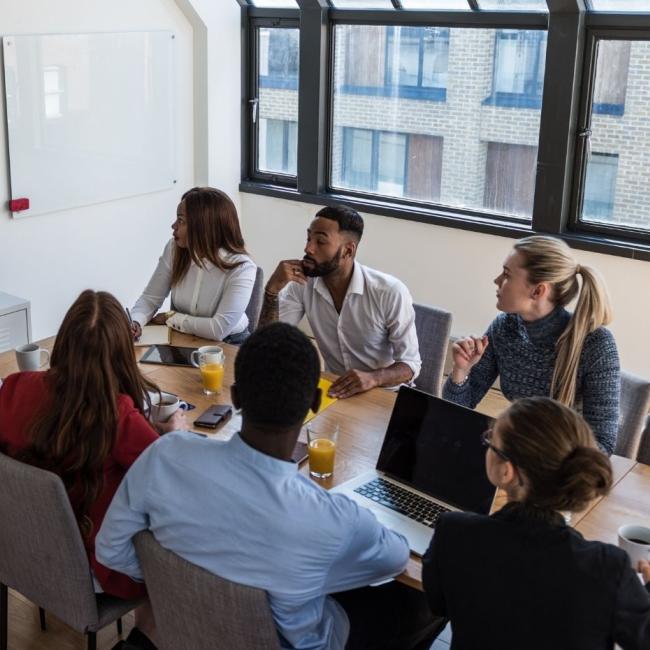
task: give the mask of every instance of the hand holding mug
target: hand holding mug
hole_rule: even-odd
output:
[[[187,421],[185,409],[179,407],[169,418],[166,422],[157,422],[156,427],[161,434],[173,431],[185,431],[189,430],[189,424]]]

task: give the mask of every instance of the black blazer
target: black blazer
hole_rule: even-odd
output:
[[[636,574],[630,567],[627,554],[615,546],[586,540],[556,513],[549,514],[520,504],[510,504],[491,516],[462,513],[450,513],[442,516],[436,525],[435,535],[423,560],[423,583],[433,613],[451,619],[453,637],[451,650],[610,650],[617,642],[626,650],[650,650],[650,584],[644,589]]]

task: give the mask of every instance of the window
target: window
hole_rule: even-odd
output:
[[[416,201],[424,201],[473,210],[500,212],[509,218],[530,220],[532,213],[536,160],[526,159],[527,182],[518,189],[518,203],[500,196],[486,205],[486,170],[487,142],[509,142],[527,151],[536,149],[539,132],[539,109],[515,111],[482,101],[492,84],[492,70],[488,65],[478,66],[475,61],[492,57],[497,30],[448,28],[443,29],[401,28],[367,25],[337,25],[335,29],[334,102],[330,176],[332,187]],[[350,82],[381,85],[387,76],[397,87],[410,89],[409,93],[360,96],[348,92]],[[503,69],[501,83],[523,88],[523,82],[507,78]],[[446,101],[442,102],[430,91],[444,85]],[[538,42],[545,41],[545,33],[523,32],[534,35]],[[519,32],[511,30],[514,44],[520,43]],[[386,132],[401,134],[398,138],[387,139]],[[543,74],[543,62],[535,64]],[[384,52],[392,62],[383,62]],[[512,78],[518,70],[510,69]]]
[[[527,30],[498,30],[496,36],[492,93],[485,103],[501,106],[528,108],[541,108],[547,37],[546,32]]]
[[[342,166],[334,181],[334,186],[397,197],[407,197],[430,201],[438,200],[440,192],[441,163],[442,155],[442,139],[429,136],[344,127],[342,137]]]
[[[486,178],[484,196],[484,205],[487,209],[502,213],[525,216],[532,214],[537,156],[537,148],[532,146],[518,145],[490,142],[487,146]]]
[[[298,89],[298,63],[299,59],[298,30],[288,29],[267,28],[260,30],[259,36],[260,40],[259,46],[260,56],[259,82],[261,87],[283,88]]]
[[[389,27],[387,31],[386,78],[386,85],[397,90],[398,95],[405,97],[424,97],[444,99],[446,94],[449,41],[449,30],[445,28],[426,27],[422,28],[406,27]]]
[[[596,62],[590,113],[580,161],[583,170],[583,184],[582,199],[578,201],[579,217],[577,225],[605,227],[616,229],[633,229],[650,232],[650,119],[647,106],[650,92],[650,41],[600,39],[596,40]]]
[[[241,106],[250,108],[242,140],[246,159],[241,190],[320,204],[342,199],[364,211],[471,230],[516,236],[536,231],[560,235],[578,247],[650,260],[650,68],[650,0],[590,0],[572,5],[541,0],[259,0],[239,0],[250,49],[246,95]]]
[[[392,27],[350,26],[345,29],[345,82],[341,92],[382,96],[397,96],[409,98],[425,98],[445,101],[446,93],[449,41],[449,29],[432,27]]]
[[[630,59],[631,43],[624,41],[611,41],[603,40],[598,43],[597,58],[597,67],[600,71],[595,81],[593,107],[593,112],[602,114],[623,115]]]
[[[257,73],[256,96],[251,102],[252,117],[255,130],[254,148],[255,176],[269,177],[276,182],[284,176],[295,176],[297,171],[297,122],[298,118],[299,34],[298,29],[281,27],[260,27],[255,31],[257,42]]]
[[[295,175],[297,170],[297,122],[291,121],[261,118],[260,122],[259,135],[259,170],[277,172],[290,175]]]
[[[607,154],[593,153],[587,167],[583,208],[583,218],[588,220],[607,221],[612,220],[615,194],[618,159],[617,154]]]

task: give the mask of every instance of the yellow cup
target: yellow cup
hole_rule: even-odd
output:
[[[207,394],[217,394],[221,392],[223,384],[224,368],[223,364],[211,363],[206,363],[204,364],[200,364],[200,370],[204,391]]]
[[[191,352],[191,364],[200,369],[203,387],[203,392],[207,395],[217,394],[221,392],[223,384],[224,368],[225,356],[221,347],[215,346],[205,346]]]
[[[333,474],[337,441],[339,428],[337,424],[329,424],[324,422],[317,424],[307,424],[307,431],[310,475],[318,479],[329,478]]]

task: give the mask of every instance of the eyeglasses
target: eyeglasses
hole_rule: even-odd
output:
[[[490,449],[498,456],[505,461],[512,462],[511,458],[507,455],[501,450],[491,443],[491,438],[493,433],[493,429],[488,429],[481,435],[481,439],[483,446]]]

